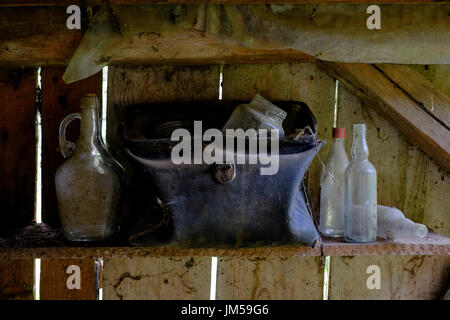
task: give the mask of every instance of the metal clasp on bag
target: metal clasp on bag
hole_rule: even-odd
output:
[[[213,167],[213,177],[216,182],[223,184],[227,184],[234,180],[236,176],[236,167],[235,163],[226,163],[224,164],[214,164]]]

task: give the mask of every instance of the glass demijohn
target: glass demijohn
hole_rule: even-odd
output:
[[[59,135],[60,151],[66,160],[58,169],[55,176],[56,192],[60,219],[66,238],[72,241],[87,241],[102,240],[112,237],[118,230],[119,201],[124,173],[121,166],[109,153],[100,137],[98,117],[97,98],[95,94],[87,94],[81,98],[81,113],[70,114],[61,122]],[[81,119],[79,140],[77,144],[65,140],[66,127],[73,119]]]

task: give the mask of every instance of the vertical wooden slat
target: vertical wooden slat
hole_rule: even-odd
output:
[[[96,93],[101,104],[102,75],[99,73],[89,78],[68,85],[63,82],[62,77],[65,67],[52,67],[50,68],[42,68],[41,74],[42,100],[42,172],[42,216],[43,222],[59,227],[59,220],[57,208],[54,178],[57,168],[63,163],[63,159],[59,151],[58,138],[58,130],[60,123],[64,117],[71,113],[80,112],[80,105],[81,97],[86,93]],[[77,141],[80,132],[72,127],[72,130],[68,130],[68,139],[72,141]]]
[[[236,299],[249,300],[281,299],[298,300],[318,300],[322,299],[323,293],[323,270],[320,257],[277,256],[277,257],[218,258],[218,265],[216,298],[220,300]]]
[[[211,258],[207,257],[174,257],[172,258],[136,257],[134,258],[127,258],[107,259],[104,264],[103,295],[103,300],[121,300],[134,299],[151,300],[155,299],[159,300],[172,299],[176,300],[181,299],[195,300],[199,299],[204,300],[209,298],[210,290]]]
[[[0,261],[0,300],[33,300],[34,270],[34,264],[32,259],[28,260],[7,260]]]
[[[165,66],[163,67],[110,67],[108,81],[110,85],[108,93],[107,137],[109,148],[118,159],[123,161],[121,145],[117,130],[119,124],[123,119],[123,112],[127,105],[142,103],[184,101],[218,100],[219,87],[219,66],[198,66],[194,67],[184,66]],[[103,299],[209,299],[210,285],[211,257],[193,257],[155,258],[142,258],[104,259]]]
[[[36,162],[36,146],[35,129],[36,107],[35,103],[36,95],[36,70],[31,69],[0,71],[0,202],[2,206],[0,213],[1,222],[0,229],[0,234],[13,232],[18,228],[30,224],[34,218]],[[28,260],[13,260],[0,262],[0,299],[33,299],[33,259]]]
[[[397,300],[414,299],[437,299],[442,293],[446,286],[450,270],[450,256],[362,256],[352,257],[331,257],[330,268],[330,275],[329,298],[333,300],[346,299],[370,300],[383,299],[393,299]],[[380,267],[380,289],[369,289],[367,286],[367,280],[374,272],[367,273],[367,268],[373,265]]]
[[[27,70],[0,71],[0,78],[0,203],[2,203],[0,232],[6,232],[31,223],[34,217],[34,200],[36,168],[36,156],[35,124],[36,112],[35,102],[36,96],[36,71],[32,69]]]
[[[40,291],[40,300],[95,300],[97,296],[96,280],[96,276],[94,263],[94,259],[59,259],[55,260],[49,259],[41,259],[41,266]],[[74,288],[70,289],[67,285],[68,279],[70,284],[74,278],[68,278],[76,276],[75,272],[67,268],[72,265],[80,268],[80,289]]]
[[[71,113],[80,112],[80,105],[81,97],[86,93],[96,93],[101,104],[102,75],[99,73],[87,79],[68,85],[63,82],[62,78],[65,68],[61,67],[42,68],[41,75],[42,108],[41,112],[42,118],[42,221],[55,227],[60,227],[56,198],[54,179],[57,168],[62,164],[64,160],[59,152],[58,137],[58,130],[60,123],[64,117]],[[41,299],[96,299],[95,282],[95,273],[92,258],[82,260],[42,260],[41,279]],[[65,280],[68,276],[65,272],[69,264],[78,264],[82,269],[82,290],[68,290]],[[79,123],[68,130],[68,139],[75,142],[79,135]]]

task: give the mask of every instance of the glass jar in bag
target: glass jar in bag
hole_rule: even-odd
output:
[[[270,102],[259,94],[256,94],[250,103],[240,105],[235,109],[223,128],[224,133],[226,129],[241,129],[245,131],[248,129],[265,129],[269,130],[273,129],[277,130],[280,138],[284,136],[284,132],[282,124],[287,114],[286,112]]]

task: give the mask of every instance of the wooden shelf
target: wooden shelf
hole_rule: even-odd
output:
[[[291,256],[352,256],[375,255],[450,255],[450,239],[435,233],[430,233],[428,237],[422,240],[413,239],[409,240],[405,239],[397,242],[379,239],[374,243],[363,244],[347,243],[340,239],[324,239],[322,243],[312,248],[296,245],[273,246],[249,248],[183,248],[170,246],[148,247],[110,246],[101,247],[97,246],[93,247],[75,247],[55,246],[0,248],[0,260],[15,259],[26,259],[41,258],[52,259],[101,257],[105,258],[122,257],[144,257],[219,256],[241,256],[245,257],[270,256],[286,257]]]

